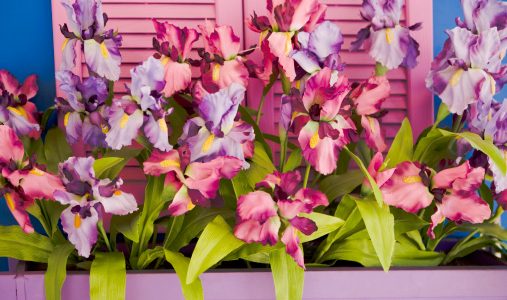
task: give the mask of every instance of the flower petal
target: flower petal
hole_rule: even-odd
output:
[[[83,219],[78,213],[76,214],[72,212],[74,205],[64,210],[61,216],[61,220],[64,231],[68,234],[68,239],[76,248],[80,256],[87,258],[90,256],[92,248],[97,241],[98,237],[97,223],[98,221],[98,214],[94,207],[90,207],[89,210],[91,215]]]
[[[188,190],[186,186],[182,186],[177,192],[168,208],[169,213],[173,216],[177,216],[182,215],[194,208],[195,206],[192,202],[190,197],[188,193]]]
[[[8,126],[4,125],[0,125],[0,162],[8,164],[12,159],[16,162],[20,162],[23,160],[24,152],[24,147],[22,143],[15,133],[13,129]]]
[[[19,225],[25,233],[33,233],[34,229],[31,223],[28,213],[26,212],[26,208],[32,204],[32,201],[28,201],[24,199],[16,192],[13,192],[4,194],[4,197],[6,201],[7,205],[13,216]]]
[[[106,78],[109,80],[115,81],[119,79],[120,73],[121,55],[120,57],[119,47],[121,44],[121,37],[118,36],[112,39],[106,39],[100,44],[93,39],[84,40],[84,49],[85,59],[87,64],[93,72],[97,73],[98,75]]]
[[[288,226],[284,232],[282,236],[281,240],[286,246],[286,251],[295,261],[301,268],[305,269],[303,252],[301,247],[300,242],[296,229],[292,226]]]
[[[132,213],[138,209],[136,200],[134,195],[117,190],[113,194],[111,197],[97,197],[103,207],[105,212],[115,215],[126,215]]]
[[[274,201],[271,196],[267,193],[262,191],[255,191],[239,197],[237,207],[237,214],[240,220],[247,220],[251,219],[259,221],[264,222],[271,217],[277,216],[276,206]]]
[[[106,135],[106,141],[109,146],[113,149],[118,150],[125,146],[131,145],[133,140],[137,137],[139,130],[143,124],[143,114],[141,110],[137,109],[130,115],[125,112],[123,108],[119,105],[115,107],[113,103],[113,107],[110,116],[109,121],[109,125],[112,127]]]
[[[192,79],[192,74],[191,69],[189,64],[170,61],[168,57],[168,60],[165,64],[164,71],[165,69],[165,76],[164,78],[166,83],[164,88],[163,93],[165,97],[170,97],[177,92],[184,90],[189,87]]]

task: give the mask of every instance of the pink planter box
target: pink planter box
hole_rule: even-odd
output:
[[[313,300],[352,299],[476,299],[507,299],[507,286],[505,282],[507,275],[507,267],[462,267],[442,268],[421,268],[393,269],[388,274],[378,269],[354,268],[324,269],[313,269],[306,272],[305,279],[304,299]],[[269,300],[276,298],[271,273],[264,271],[237,271],[222,270],[206,273],[201,276],[206,300]],[[127,300],[183,299],[176,273],[161,271],[163,272],[129,272],[127,276]],[[14,272],[0,275],[1,300],[44,300],[44,272],[18,272],[17,276]],[[89,278],[86,272],[70,272],[64,285],[62,299],[83,300],[88,299]]]

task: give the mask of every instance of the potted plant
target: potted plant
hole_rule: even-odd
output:
[[[500,281],[505,274],[506,231],[497,224],[507,203],[506,104],[492,99],[502,87],[507,70],[503,64],[506,6],[497,1],[463,1],[466,20],[458,20],[441,54],[434,60],[426,85],[443,100],[434,124],[415,137],[409,121],[405,120],[390,147],[386,143],[379,120],[385,115],[382,105],[391,92],[386,73],[400,66],[410,68],[417,64],[418,44],[409,33],[422,25],[405,26],[400,23],[402,1],[364,0],[360,13],[370,25],[360,30],[352,47],[359,50],[364,45],[377,63],[373,75],[364,82],[350,82],[343,74],[340,50],[344,41],[338,26],[322,19],[326,6],[313,0],[267,2],[268,16],[253,15],[248,26],[262,34],[258,46],[242,51],[232,27],[205,22],[197,30],[152,20],[157,34],[153,41],[155,54],[131,70],[132,81],[125,97],[114,97],[113,85],[120,75],[120,35],[109,28],[99,0],[63,1],[69,21],[60,27],[64,37],[62,68],[56,77],[63,96],[55,99],[55,105],[39,116],[30,100],[38,90],[33,76],[20,85],[8,71],[0,71],[2,98],[0,109],[0,190],[19,226],[0,226],[0,255],[21,261],[12,272],[1,276],[0,285],[9,299],[136,299],[147,298],[230,299],[335,299],[357,297],[507,297]],[[283,89],[278,137],[261,132],[263,98],[278,80]],[[143,200],[126,191],[122,179],[124,166],[135,161],[147,177]],[[244,106],[244,97],[250,75],[266,84],[257,110]],[[83,79],[72,73],[78,48],[82,51],[90,77]],[[453,266],[476,260],[498,267],[461,269]],[[198,38],[205,42],[197,60],[188,56]],[[263,54],[262,64],[256,64],[247,57],[255,48]],[[74,156],[71,145],[85,145],[86,155]],[[57,110],[60,127],[48,127],[48,120]],[[31,219],[39,221],[45,232],[35,232]],[[451,129],[439,124],[452,114]],[[192,79],[192,66],[199,67],[199,79]],[[361,288],[366,280],[372,290]]]

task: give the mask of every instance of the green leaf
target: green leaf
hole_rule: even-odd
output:
[[[48,264],[44,279],[45,293],[46,299],[53,299],[57,300],[61,299],[61,290],[66,277],[66,272],[67,262],[69,255],[74,251],[74,246],[67,242],[63,244],[56,245],[53,251],[50,255],[48,259]]]
[[[111,252],[103,253],[99,252],[95,254],[95,258],[92,264],[90,272],[90,300],[106,300],[125,299],[126,289],[126,272],[125,259],[123,253],[117,252]]]
[[[191,258],[186,281],[187,284],[194,282],[198,276],[217,263],[233,251],[245,244],[234,236],[231,229],[222,216],[217,216],[212,222],[208,224],[202,233],[197,243]]]
[[[48,169],[52,172],[57,172],[59,163],[64,161],[72,155],[72,150],[67,141],[65,135],[61,129],[57,128],[51,128],[48,132],[45,138],[44,145],[44,150],[45,156],[47,160],[47,165]]]
[[[408,213],[402,210],[397,208],[391,207],[391,212],[394,217],[394,225],[395,235],[397,236],[414,230],[418,230],[425,226],[427,226],[429,223],[422,219],[418,216],[414,214]]]
[[[310,214],[301,214],[301,216],[310,219],[316,223],[318,230],[308,236],[300,233],[300,239],[301,243],[303,243],[317,239],[325,235],[338,229],[344,224],[343,220],[335,217],[324,214],[314,212]]]
[[[245,244],[236,251],[227,256],[227,257],[223,259],[227,261],[241,259],[253,262],[264,264],[270,264],[270,258],[271,252],[284,247],[283,244],[279,244],[272,246],[267,245],[265,246],[259,243],[253,243],[251,244]]]
[[[351,170],[345,174],[339,175],[331,175],[326,177],[320,181],[319,186],[320,191],[326,194],[327,198],[331,201],[338,198],[342,196],[350,193],[360,185],[363,181],[365,177],[360,170]]]
[[[377,202],[379,206],[385,206],[383,201],[383,197],[381,192],[378,186],[375,181],[369,173],[367,169],[363,163],[360,158],[353,153],[346,147],[344,149],[348,152],[351,157],[356,163],[360,169],[366,177],[371,186],[374,195]]]
[[[176,145],[180,136],[181,136],[184,125],[188,118],[188,113],[177,101],[176,102],[172,96],[169,100],[169,106],[173,108],[173,111],[167,118],[171,127],[171,134],[169,137],[169,141],[171,145]]]
[[[425,137],[421,138],[418,142],[414,152],[413,160],[426,164],[431,167],[435,167],[443,158],[448,158],[453,156],[453,152],[454,138],[451,136],[444,136],[440,133],[439,129],[435,130],[430,130]]]
[[[261,144],[264,149],[265,154],[266,153],[270,160],[272,160],[272,155],[271,148],[267,143],[264,138],[263,133],[258,126],[246,109],[242,106],[240,105],[238,110],[241,116],[242,121],[243,120],[252,126],[254,130],[255,136],[255,140]]]
[[[191,283],[187,283],[186,280],[188,273],[190,260],[178,252],[173,252],[165,249],[165,257],[168,262],[172,265],[181,283],[181,286],[184,297],[189,300],[195,300],[204,299],[203,290],[200,278],[197,278]]]
[[[28,234],[23,232],[19,226],[0,226],[0,257],[8,257],[20,260],[44,263],[47,263],[49,257],[53,251],[54,247],[49,238],[45,236],[35,233]]]
[[[478,230],[478,232],[483,234],[486,235],[495,237],[499,239],[500,240],[507,241],[507,229],[501,227],[500,225],[491,223],[483,223],[481,224],[465,224],[458,227],[457,230],[461,230],[464,229],[468,231]]]
[[[387,164],[387,168],[391,168],[394,167],[400,163],[406,161],[411,161],[413,154],[413,138],[412,129],[409,121],[406,117],[402,123],[401,127],[396,136],[386,157],[385,161]]]
[[[488,246],[493,246],[498,242],[490,237],[486,236],[482,236],[477,238],[473,238],[463,243],[457,242],[461,244],[456,244],[454,248],[449,251],[442,264],[447,264],[453,261],[454,259],[463,257],[468,255],[476,251]]]
[[[45,110],[41,118],[41,123],[40,121],[41,128],[41,132],[45,132],[43,131],[47,128],[48,122],[56,108],[55,106],[51,106]]]
[[[438,111],[437,116],[432,128],[433,129],[437,128],[437,127],[450,113],[446,104],[442,102],[441,101]]]
[[[356,200],[356,204],[361,214],[376,253],[383,268],[387,272],[390,267],[395,244],[394,223],[394,218],[389,209],[388,204],[381,207],[377,206],[374,201],[369,198]]]
[[[456,138],[462,138],[469,142],[473,148],[482,152],[492,159],[499,169],[503,174],[507,174],[507,162],[504,157],[502,151],[497,148],[490,140],[484,140],[478,135],[474,133],[468,132],[455,133],[440,129],[439,131],[445,136],[452,136]]]
[[[275,251],[272,251],[270,257],[270,262],[275,288],[277,300],[295,300],[302,299],[304,280],[304,270],[296,263],[292,257],[287,254],[284,248],[282,248]]]
[[[61,214],[66,207],[58,202],[54,201],[36,200],[35,204],[27,208],[27,211],[33,216],[39,220],[45,231],[48,236],[52,239],[54,239],[56,234],[59,229],[58,224]],[[59,234],[59,238],[63,239],[63,235]]]
[[[301,149],[298,149],[291,152],[284,166],[283,171],[283,172],[287,172],[292,171],[299,167],[301,165],[303,158],[302,154]]]
[[[124,159],[119,157],[106,157],[104,158],[96,159],[93,166],[95,172],[95,176],[100,179],[104,179],[106,178],[113,179],[117,177],[124,165],[125,164],[121,165]],[[117,167],[120,166],[120,168]]]
[[[135,212],[127,215],[120,216],[122,215],[113,215],[111,219],[111,228],[123,234],[127,238],[132,241],[138,243],[140,234],[139,227],[140,211]]]

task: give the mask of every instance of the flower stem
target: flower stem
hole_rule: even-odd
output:
[[[102,236],[107,247],[110,252],[113,252],[112,248],[110,244],[109,239],[105,230],[103,226],[103,222],[101,221],[99,221],[98,224],[98,228],[101,235]]]
[[[452,131],[455,132],[459,132],[460,130],[460,126],[462,121],[463,115],[458,115],[453,124],[453,128]]]
[[[305,174],[303,185],[303,188],[306,188],[308,183],[309,176],[311,168],[311,165],[309,164],[307,164]]]
[[[381,64],[382,63],[377,62],[375,68],[375,76],[385,76],[387,74],[388,70],[386,67]]]
[[[266,93],[263,92],[262,94],[258,108],[258,109],[255,122],[256,122],[257,126],[259,126],[261,118],[263,106],[266,98]]]

